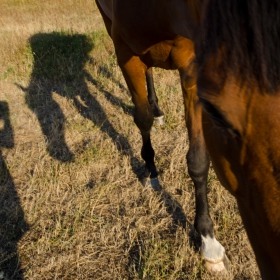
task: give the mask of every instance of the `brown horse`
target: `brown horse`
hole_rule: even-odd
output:
[[[236,197],[240,212],[257,260],[263,279],[280,279],[280,142],[277,138],[280,134],[280,97],[279,93],[280,73],[280,4],[278,0],[101,0],[96,0],[108,32],[114,43],[117,59],[131,93],[135,108],[134,120],[142,135],[143,145],[141,154],[147,166],[143,176],[156,182],[157,172],[154,161],[154,151],[151,144],[150,131],[154,117],[162,117],[162,113],[158,107],[152,79],[152,67],[160,67],[166,69],[179,69],[185,109],[185,116],[189,137],[189,150],[187,154],[188,171],[195,185],[196,205],[195,227],[202,239],[201,252],[209,269],[215,271],[224,270],[225,250],[214,237],[212,221],[209,216],[206,190],[209,161],[206,145],[218,176],[224,186]]]

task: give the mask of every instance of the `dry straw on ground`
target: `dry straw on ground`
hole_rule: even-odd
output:
[[[38,1],[34,0],[1,0],[0,5],[0,153],[1,168],[0,189],[0,279],[190,279],[220,279],[205,272],[202,262],[195,246],[195,237],[192,226],[194,218],[194,194],[193,185],[187,173],[185,158],[188,145],[186,132],[183,120],[183,108],[177,72],[157,70],[155,76],[160,105],[166,115],[166,124],[162,127],[154,126],[152,138],[163,191],[158,193],[142,186],[137,178],[143,169],[143,162],[140,156],[141,141],[139,133],[133,122],[133,106],[120,70],[117,66],[112,43],[105,31],[101,18],[93,0]],[[212,169],[209,175],[209,201],[217,239],[225,246],[231,263],[231,274],[222,279],[260,279],[256,263],[234,200],[220,185]]]

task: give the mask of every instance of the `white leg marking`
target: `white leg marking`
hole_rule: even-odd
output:
[[[216,273],[225,271],[226,269],[224,261],[226,261],[225,249],[224,248],[216,239],[215,237],[211,238],[210,236],[203,237],[205,236],[200,236],[202,237],[202,241],[201,252],[202,256],[205,261],[205,266],[208,271]]]
[[[202,243],[201,250],[203,258],[208,261],[214,263],[220,262],[224,257],[225,251],[224,247],[217,241],[215,237],[211,238],[210,236],[203,237],[205,236],[201,236],[202,238]]]
[[[164,116],[158,116],[160,117],[155,117],[154,120],[160,125],[164,125],[165,121],[165,120]]]

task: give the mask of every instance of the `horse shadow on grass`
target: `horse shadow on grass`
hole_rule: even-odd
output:
[[[90,120],[112,139],[120,152],[125,153],[131,150],[129,143],[125,137],[118,132],[108,120],[106,113],[93,94],[90,93],[86,82],[92,83],[112,104],[121,106],[126,113],[132,113],[132,108],[125,104],[119,99],[108,92],[103,88],[100,82],[92,77],[85,69],[86,62],[95,63],[94,59],[89,57],[89,53],[95,45],[89,38],[84,35],[78,34],[65,34],[57,32],[51,33],[42,33],[36,34],[29,39],[29,43],[33,54],[33,67],[30,82],[27,88],[19,86],[26,94],[25,97],[26,103],[32,112],[37,116],[41,129],[46,141],[46,149],[50,156],[62,162],[74,161],[74,155],[67,145],[65,138],[65,125],[66,119],[58,103],[53,99],[52,95],[53,91],[71,101],[82,116]],[[99,72],[103,71],[108,78],[109,72],[107,68],[99,66]],[[124,87],[119,82],[115,81],[120,87]]]
[[[16,189],[11,175],[3,157],[2,154],[1,148],[14,148],[13,130],[10,121],[9,114],[9,110],[7,102],[0,101],[0,120],[1,124],[0,133],[0,279],[24,279],[17,250],[17,244],[28,229],[28,225],[24,219],[24,215]]]
[[[46,140],[46,148],[50,156],[62,162],[74,161],[74,155],[70,150],[65,141],[65,125],[66,119],[59,105],[52,97],[52,91],[72,101],[78,112],[85,118],[93,122],[102,132],[107,134],[115,144],[118,150],[121,154],[129,156],[132,170],[137,176],[140,179],[144,169],[143,163],[133,155],[132,149],[126,137],[119,133],[109,121],[105,112],[101,105],[95,97],[95,93],[91,93],[88,88],[87,83],[88,82],[95,86],[96,90],[104,95],[106,99],[114,105],[119,106],[128,114],[133,114],[133,108],[124,103],[118,98],[107,91],[99,80],[93,77],[86,71],[85,66],[87,62],[95,64],[99,72],[107,79],[114,82],[121,90],[125,91],[125,87],[120,82],[115,80],[106,66],[98,65],[95,59],[89,56],[89,52],[94,48],[94,42],[84,35],[78,34],[66,34],[55,32],[51,33],[42,33],[36,34],[29,39],[29,43],[32,51],[34,62],[30,82],[27,88],[19,87],[26,93],[25,97],[26,103],[30,109],[37,117]],[[159,195],[167,212],[171,215],[175,224],[179,224],[186,229],[186,225],[191,225],[187,221],[181,205],[161,187],[156,191]],[[87,186],[93,189],[95,183],[90,181]],[[190,228],[190,234],[194,229]]]

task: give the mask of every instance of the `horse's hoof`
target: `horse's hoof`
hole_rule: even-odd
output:
[[[154,117],[155,122],[159,124],[160,125],[164,125],[165,121],[164,116],[163,114],[162,116]]]
[[[160,191],[162,188],[157,177],[155,178],[151,178],[147,177],[149,178],[144,178],[142,179],[142,183],[144,187],[149,187],[156,191]]]
[[[212,262],[205,260],[205,267],[207,271],[213,274],[224,274],[224,275],[228,274],[229,270],[229,261],[225,253],[223,260],[216,262]]]
[[[206,237],[202,236],[201,235],[202,240],[201,251],[202,256],[205,262],[205,268],[211,273],[219,273],[223,272],[227,273],[227,272],[229,268],[229,261],[225,253],[225,250],[223,246],[217,241],[215,237],[210,237],[208,234]]]
[[[206,261],[205,263],[205,267],[208,272],[209,270],[209,272],[214,274],[219,273],[223,273],[227,270],[226,269],[224,265],[223,261],[214,264]]]

